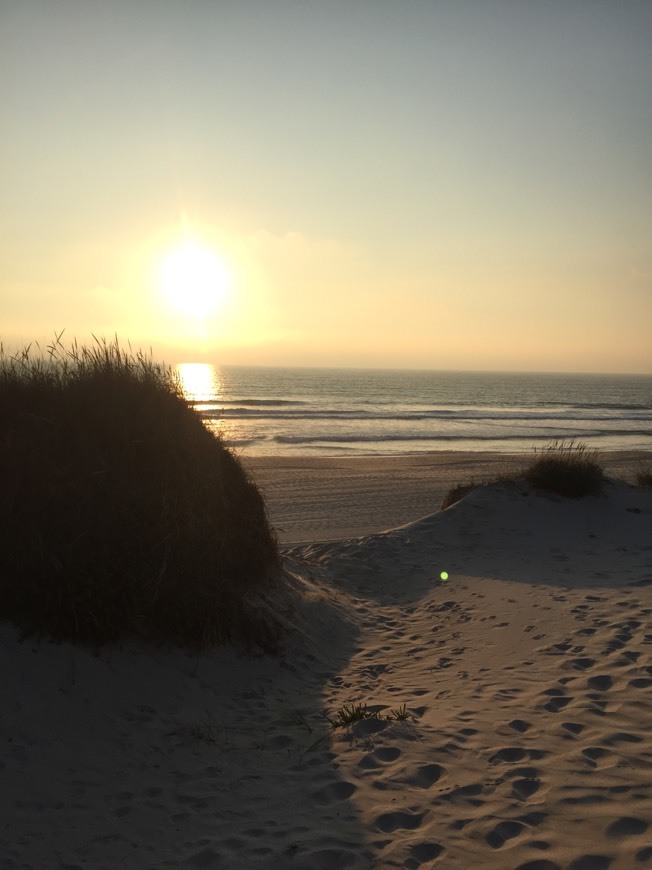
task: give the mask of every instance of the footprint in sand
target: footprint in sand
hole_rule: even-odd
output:
[[[465,737],[469,737],[474,735],[478,733],[478,729],[470,727],[466,727],[459,730],[459,734]]]
[[[425,813],[419,813],[400,811],[395,811],[382,814],[378,816],[375,822],[376,827],[385,833],[391,833],[399,829],[414,830],[420,827]]]
[[[363,739],[387,729],[391,725],[391,721],[372,718],[368,718],[355,722],[351,727],[351,733],[355,739]]]
[[[413,858],[421,864],[432,861],[440,855],[444,848],[439,843],[423,842],[424,843],[415,844],[410,847],[410,853],[412,858]]]
[[[568,665],[574,669],[579,670],[585,670],[589,669],[597,663],[594,659],[586,657],[571,659],[568,661]]]
[[[572,861],[567,870],[608,870],[612,862],[612,858],[606,856],[589,854],[583,855]]]
[[[445,773],[445,768],[435,763],[425,765],[419,768],[414,775],[409,779],[409,783],[419,788],[428,789],[438,782]]]
[[[542,782],[539,776],[540,771],[534,767],[522,767],[509,771],[507,776],[512,778],[511,786],[512,790],[512,796],[521,801],[526,800],[540,790]],[[524,817],[519,821],[523,821]]]
[[[554,643],[550,649],[550,650],[554,650],[560,652],[564,652],[570,649],[573,644],[569,641]]]
[[[614,732],[603,739],[603,742],[607,745],[616,745],[622,743],[639,743],[643,741],[643,738],[639,735],[626,732]]]
[[[512,782],[512,795],[519,800],[524,801],[528,799],[538,792],[541,787],[541,782],[536,779],[523,778],[521,779],[517,779]]]
[[[586,697],[591,703],[586,706],[587,713],[597,716],[605,716],[606,714],[607,702],[603,698],[602,693],[588,693]]]
[[[483,783],[472,783],[467,785],[457,787],[446,793],[441,795],[441,799],[455,803],[459,800],[467,802],[473,806],[480,806],[485,802],[478,797],[483,793]]]
[[[343,781],[335,781],[313,793],[311,797],[317,805],[326,806],[347,800],[356,790],[356,786],[351,783]]]
[[[520,865],[514,870],[562,870],[561,865],[546,859],[537,859]]]
[[[611,823],[607,828],[605,833],[609,837],[622,837],[636,835],[640,835],[646,832],[649,826],[645,821],[636,817],[622,817]]]
[[[624,650],[621,654],[618,659],[613,662],[614,666],[619,667],[623,667],[629,664],[637,662],[641,655],[639,651]]]
[[[551,698],[547,703],[543,705],[547,711],[557,713],[565,708],[569,704],[572,699],[566,696],[557,696]]]
[[[623,633],[618,633],[610,640],[607,643],[604,650],[604,654],[607,655],[612,652],[622,649],[631,639],[631,635]]]
[[[580,734],[584,730],[585,726],[578,723],[566,722],[561,724],[561,727],[572,734],[576,736]]]
[[[513,719],[508,723],[499,725],[495,728],[496,732],[502,736],[508,736],[515,731],[518,733],[525,733],[532,727],[530,723],[521,719]]]
[[[602,768],[612,766],[615,762],[611,753],[602,747],[595,747],[591,746],[582,750],[582,755],[589,765],[593,768]]]
[[[652,685],[652,679],[646,678],[636,678],[629,681],[629,686],[635,688],[646,688]]]
[[[604,674],[600,675],[596,675],[587,679],[587,686],[592,689],[598,691],[606,691],[612,687],[613,681],[609,675]]]
[[[494,849],[499,849],[509,840],[515,838],[525,830],[525,826],[517,821],[509,820],[505,820],[496,825],[485,837],[488,844]]]
[[[489,759],[489,764],[504,763],[516,763],[526,759],[539,760],[547,756],[549,753],[543,750],[533,749],[525,749],[518,747],[506,747],[497,751]]]
[[[527,757],[527,753],[524,749],[516,747],[508,747],[500,750],[490,757],[489,762],[492,763],[502,762],[515,763],[524,759]]]
[[[381,767],[386,764],[396,760],[401,754],[400,749],[393,747],[382,747],[363,757],[357,765],[364,769],[376,769]]]

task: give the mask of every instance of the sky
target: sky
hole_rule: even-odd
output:
[[[0,7],[0,337],[6,349],[35,340],[46,344],[57,334],[86,343],[94,334],[149,349],[167,362],[202,361],[229,364],[382,367],[473,370],[652,372],[652,0],[252,0],[2,0]]]

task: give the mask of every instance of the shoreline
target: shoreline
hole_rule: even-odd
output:
[[[330,541],[377,533],[403,525],[439,511],[444,495],[455,485],[490,480],[502,474],[516,471],[524,466],[532,454],[467,451],[439,451],[425,454],[331,457],[250,456],[240,454],[240,458],[264,496],[271,522],[276,530],[281,546],[312,542]],[[606,475],[632,483],[638,467],[642,462],[652,463],[652,451],[613,451],[599,454]]]

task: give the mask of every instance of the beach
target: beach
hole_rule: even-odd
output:
[[[522,482],[484,485],[440,513],[441,498],[451,486],[509,471],[522,457],[471,454],[396,457],[243,459],[266,496],[270,517],[284,548],[284,579],[259,597],[259,607],[284,626],[284,651],[280,658],[226,648],[195,655],[134,644],[96,651],[17,638],[11,626],[1,625],[0,641],[6,701],[0,714],[3,786],[0,807],[0,866],[8,868],[207,868],[285,870],[405,868],[516,870],[623,870],[652,864],[652,492],[616,479],[637,469],[633,456],[603,456],[608,476],[600,495],[571,500],[536,491]]]
[[[505,453],[474,451],[441,451],[414,455],[346,457],[278,456],[240,456],[266,498],[270,518],[282,544],[335,539],[371,534],[396,527],[439,510],[444,495],[453,487],[473,481],[479,483],[523,468],[529,457],[522,453]],[[622,450],[600,453],[600,460],[607,474],[632,482],[636,471],[643,462],[650,461],[651,452]]]

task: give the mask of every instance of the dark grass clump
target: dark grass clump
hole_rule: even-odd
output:
[[[441,510],[448,508],[463,498],[476,488],[493,483],[516,483],[520,480],[525,480],[536,488],[566,497],[577,498],[589,495],[598,495],[601,491],[604,475],[597,451],[590,451],[584,443],[572,441],[552,441],[539,451],[535,450],[533,457],[521,471],[506,471],[492,479],[456,485],[446,493],[441,505]],[[644,485],[638,475],[639,486]]]
[[[472,491],[477,488],[478,484],[472,482],[468,484],[457,484],[447,491],[441,503],[440,510],[444,510],[449,507],[458,502]]]
[[[172,371],[139,352],[124,351],[116,342],[96,341],[95,346],[64,348],[58,337],[45,355],[28,348],[13,357],[0,350],[0,619],[13,621],[23,632],[98,646],[135,636],[159,643],[198,649],[232,641],[274,646],[274,631],[247,606],[247,594],[265,586],[279,574],[279,553],[261,495],[236,458],[190,408]]]
[[[576,498],[600,494],[604,478],[603,467],[599,464],[597,451],[589,450],[585,444],[571,440],[567,442],[555,440],[538,451],[526,468],[523,476],[533,487],[570,498]]]
[[[635,477],[637,486],[641,488],[652,488],[652,466],[645,464],[641,464],[641,466],[637,472]]]
[[[474,490],[492,483],[513,483],[518,479],[519,474],[512,471],[504,470],[491,479],[487,478],[477,481],[473,479],[468,483],[464,484],[457,484],[449,489],[444,496],[440,508],[441,511],[453,505],[465,497]]]

